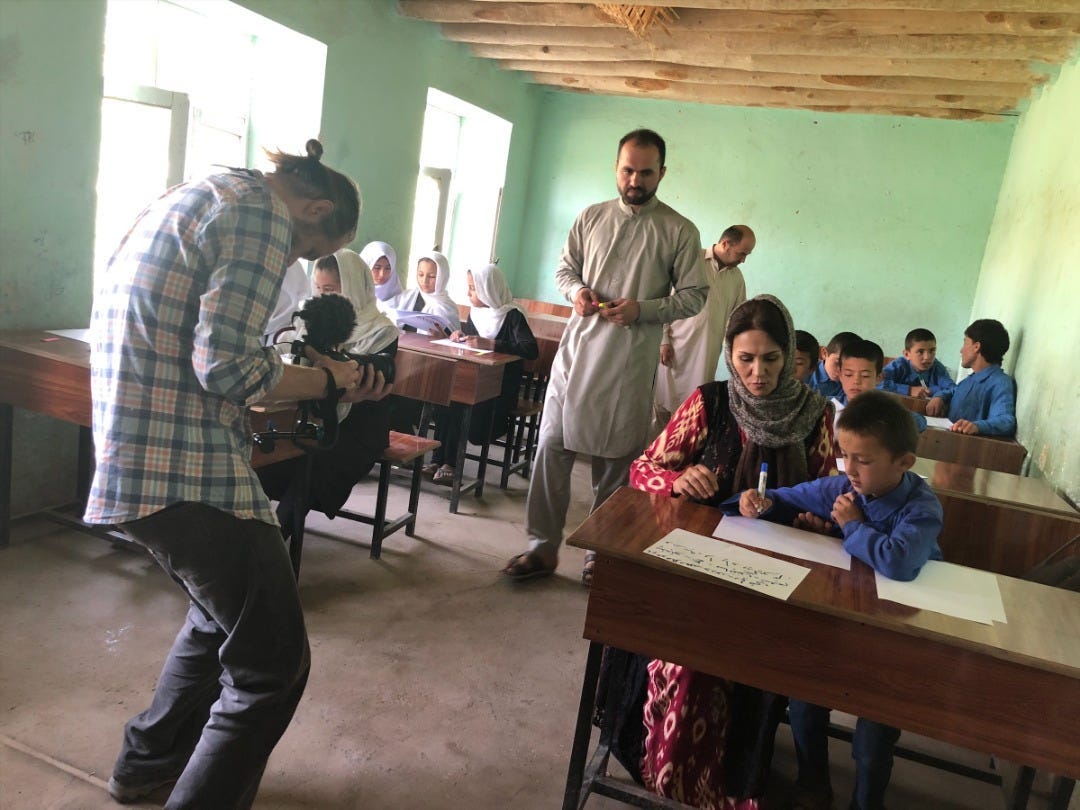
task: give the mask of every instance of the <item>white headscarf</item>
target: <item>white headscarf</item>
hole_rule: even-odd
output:
[[[395,308],[399,297],[404,292],[402,288],[396,267],[396,252],[390,244],[382,241],[371,241],[361,250],[359,255],[369,268],[373,267],[380,258],[385,257],[390,265],[391,275],[388,281],[379,285],[374,285],[375,297],[385,305],[379,308],[385,310]]]
[[[489,339],[494,339],[501,329],[509,311],[522,308],[514,303],[511,291],[503,273],[495,264],[489,264],[470,272],[477,297],[488,307],[472,307],[470,317],[480,336]]]
[[[412,310],[419,295],[423,297],[424,305],[421,311],[437,315],[445,319],[453,330],[460,330],[460,317],[457,305],[445,291],[450,275],[450,268],[446,256],[439,252],[432,251],[420,257],[417,264],[425,259],[436,264],[437,272],[435,290],[431,293],[422,292],[418,286],[411,288],[405,292],[398,304],[398,310]]]
[[[266,325],[264,341],[267,346],[271,344],[276,333],[293,325],[293,315],[300,307],[302,301],[311,295],[310,283],[306,272],[299,260],[287,268],[279,295],[278,302]],[[290,335],[288,339],[295,338],[295,335]]]
[[[367,354],[380,351],[399,337],[397,327],[376,305],[374,285],[368,265],[357,253],[349,249],[343,249],[333,254],[338,264],[342,293],[352,304],[355,310],[357,323],[349,339],[348,352],[355,354]]]

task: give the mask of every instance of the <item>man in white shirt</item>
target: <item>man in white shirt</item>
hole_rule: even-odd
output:
[[[698,386],[715,379],[717,366],[722,350],[727,321],[732,311],[746,300],[745,282],[739,266],[748,258],[756,245],[755,233],[746,225],[733,225],[725,230],[716,244],[705,250],[706,274],[709,288],[706,304],[698,314],[665,325],[659,356],[651,436],[657,435],[669,421],[671,416]]]

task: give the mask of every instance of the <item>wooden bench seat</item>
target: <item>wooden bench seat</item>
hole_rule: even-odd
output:
[[[390,431],[390,443],[378,460],[379,474],[375,514],[369,515],[343,509],[338,512],[338,516],[373,526],[370,557],[379,560],[383,538],[404,527],[408,536],[414,536],[420,488],[422,460],[427,453],[441,446],[439,441],[410,434]],[[390,520],[385,519],[391,470],[393,466],[406,467],[411,465],[412,469],[408,510],[401,515]]]

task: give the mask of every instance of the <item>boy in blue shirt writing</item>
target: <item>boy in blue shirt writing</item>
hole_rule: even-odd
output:
[[[1002,370],[1001,362],[1010,345],[1008,332],[999,321],[992,319],[980,319],[972,323],[965,331],[965,338],[960,351],[962,367],[971,369],[973,373],[950,390],[936,394],[927,404],[927,414],[931,416],[947,415],[953,422],[951,431],[964,433],[1011,437],[1015,435],[1017,427],[1015,415],[1016,381]]]
[[[842,389],[840,382],[840,354],[845,345],[860,339],[854,332],[840,332],[833,337],[826,346],[819,350],[820,361],[816,369],[805,382],[812,389],[817,391],[828,398],[834,397],[841,393]]]
[[[845,408],[838,421],[837,436],[846,467],[846,474],[818,479],[797,486],[767,491],[763,500],[756,490],[745,490],[738,498],[739,513],[748,518],[761,517],[842,538],[844,549],[890,579],[913,580],[927,561],[943,559],[937,541],[942,525],[942,505],[924,481],[910,470],[916,459],[917,432],[907,410],[887,394],[873,391],[861,395]],[[799,764],[795,807],[810,810],[831,807],[832,792],[829,774],[827,728],[831,709],[791,699],[788,711]],[[850,807],[859,810],[880,810],[891,773],[894,747],[901,730],[866,718],[858,718],[852,744],[852,755],[856,765],[856,784]]]
[[[918,328],[909,332],[905,339],[905,348],[902,356],[896,358],[883,369],[883,380],[879,387],[884,390],[919,398],[929,398],[951,390],[955,384],[944,365],[936,359],[936,337],[930,330]]]

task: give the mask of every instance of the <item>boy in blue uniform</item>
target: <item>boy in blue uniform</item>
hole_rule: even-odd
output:
[[[909,332],[905,339],[905,347],[902,357],[897,357],[883,369],[883,382],[878,386],[883,390],[920,398],[929,398],[952,390],[955,384],[944,365],[936,359],[936,337],[930,330],[919,328]]]
[[[846,466],[846,474],[817,479],[797,486],[767,491],[763,500],[756,490],[745,490],[738,499],[739,513],[748,518],[760,517],[843,538],[844,549],[890,579],[913,580],[927,561],[943,559],[936,540],[942,528],[942,505],[924,481],[910,470],[916,459],[917,433],[905,407],[883,392],[870,392],[861,395],[844,410],[838,421],[837,437]],[[832,793],[829,772],[827,731],[830,709],[792,699],[788,708],[798,761],[796,808],[814,810],[831,806]],[[856,765],[856,783],[850,806],[856,810],[880,810],[891,773],[892,753],[901,730],[864,718],[858,718],[852,744],[852,755]]]
[[[842,390],[840,382],[840,354],[845,345],[860,340],[859,336],[852,332],[842,332],[835,335],[826,346],[819,350],[820,362],[812,375],[806,380],[806,384],[812,389],[817,391],[828,398],[834,397],[840,394]]]
[[[882,382],[883,351],[877,343],[867,340],[858,340],[845,346],[841,353],[841,369],[840,380],[843,390],[834,399],[837,417],[852,399],[874,389]],[[927,428],[925,417],[918,413],[909,411],[919,433]]]
[[[796,342],[794,376],[800,381],[809,384],[809,379],[815,367],[815,362],[819,355],[820,349],[817,338],[805,330],[795,330]]]
[[[992,319],[981,319],[972,323],[965,331],[965,338],[960,351],[962,367],[971,369],[973,373],[952,389],[935,395],[927,404],[927,414],[931,416],[947,415],[953,422],[952,431],[964,433],[1011,437],[1015,435],[1017,426],[1015,415],[1016,381],[1003,371],[1000,364],[1010,345],[1008,332],[999,321]]]

